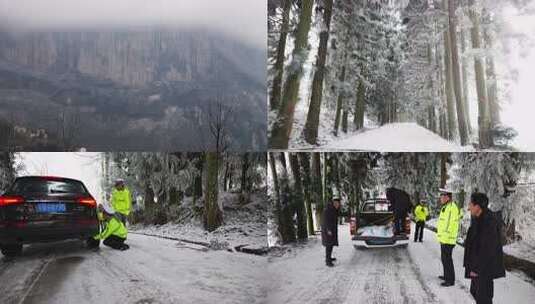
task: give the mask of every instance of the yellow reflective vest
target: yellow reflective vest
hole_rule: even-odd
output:
[[[442,244],[446,244],[455,245],[457,240],[458,233],[460,225],[460,221],[463,215],[461,210],[458,206],[456,202],[451,201],[442,206],[439,217],[437,228],[437,237],[438,241]]]
[[[416,220],[417,221],[421,222],[422,221],[426,221],[428,214],[428,208],[425,206],[421,205],[417,205],[414,211],[414,213]]]
[[[93,237],[96,240],[103,240],[107,238],[112,235],[114,235],[121,238],[126,239],[127,235],[127,230],[123,223],[115,217],[111,217],[111,219],[106,222],[105,225],[104,230],[102,231],[98,234]]]
[[[129,189],[125,187],[123,190],[118,190],[114,188],[112,192],[111,199],[111,204],[115,211],[120,213],[126,216],[128,216],[131,210],[131,195]]]

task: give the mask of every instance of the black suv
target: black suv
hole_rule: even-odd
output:
[[[97,216],[97,205],[95,200],[81,181],[68,178],[44,176],[27,176],[17,178],[9,189],[0,198],[0,248],[3,255],[10,256],[18,255],[22,252],[23,244],[57,241],[69,239],[78,239],[87,240],[99,231],[99,224]]]

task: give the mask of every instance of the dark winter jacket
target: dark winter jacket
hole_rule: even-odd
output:
[[[321,226],[322,244],[325,246],[338,246],[338,211],[333,205],[331,201],[326,207],[323,212],[321,222]],[[331,231],[331,236],[326,232]]]
[[[409,212],[411,208],[410,197],[405,191],[399,189],[393,188],[388,188],[386,191],[386,195],[392,206],[395,217],[397,219],[401,218],[402,219],[406,218],[406,217]]]
[[[465,268],[465,277],[469,278],[470,271],[477,273],[479,277],[494,279],[506,276],[503,261],[503,251],[501,241],[501,235],[496,217],[489,210],[484,210],[479,218],[473,218],[465,242],[464,260],[463,264]]]

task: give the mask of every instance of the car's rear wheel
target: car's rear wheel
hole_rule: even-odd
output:
[[[13,257],[21,254],[22,253],[23,245],[21,244],[9,244],[5,245],[0,245],[0,249],[3,255],[7,257]]]

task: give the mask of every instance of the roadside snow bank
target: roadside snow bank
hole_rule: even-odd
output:
[[[321,147],[323,150],[355,150],[378,151],[405,152],[465,152],[473,149],[467,146],[463,147],[442,138],[438,135],[415,123],[393,123],[382,126],[378,128],[356,133],[343,139],[333,141]]]
[[[221,193],[220,202],[223,206],[224,222],[222,226],[210,233],[204,229],[201,218],[196,217],[192,217],[179,222],[172,222],[161,225],[144,225],[140,224],[130,226],[129,229],[134,232],[164,237],[177,238],[202,243],[208,243],[210,248],[215,249],[238,248],[243,249],[259,249],[267,247],[267,225],[266,212],[267,198],[263,195],[258,194],[252,195],[249,203],[243,204],[239,203],[239,194],[231,193]]]

